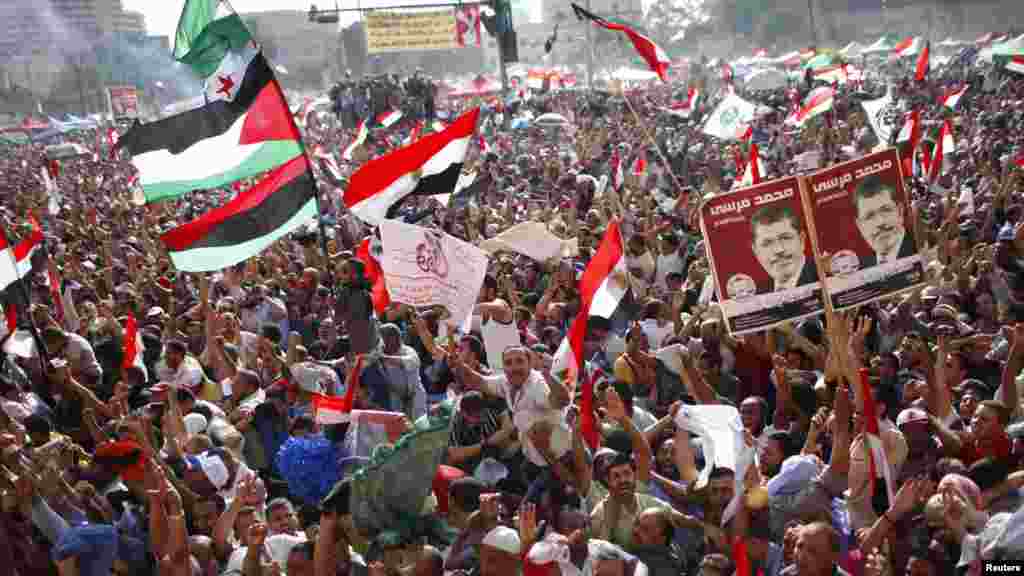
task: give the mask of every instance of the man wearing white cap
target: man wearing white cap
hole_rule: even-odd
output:
[[[480,555],[480,576],[517,576],[521,567],[521,545],[518,532],[511,528],[504,526],[498,526],[490,531],[484,538],[481,544]]]

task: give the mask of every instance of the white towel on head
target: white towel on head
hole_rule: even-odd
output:
[[[684,405],[677,414],[675,422],[678,427],[701,437],[705,465],[698,478],[698,486],[705,486],[713,467],[729,468],[734,472],[735,494],[723,513],[722,524],[726,524],[735,513],[739,500],[743,493],[743,482],[748,468],[755,463],[756,456],[754,446],[747,446],[744,440],[744,428],[737,408],[727,405]]]

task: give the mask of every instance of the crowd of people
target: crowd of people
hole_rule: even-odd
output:
[[[514,253],[494,253],[467,332],[452,324],[446,310],[393,303],[378,315],[358,246],[375,232],[343,209],[343,181],[321,184],[324,225],[283,239],[258,257],[212,275],[175,272],[157,236],[232,195],[233,190],[199,191],[179,200],[141,207],[133,205],[131,163],[106,157],[63,162],[56,171],[60,210],[54,212],[39,173],[48,165],[39,146],[9,147],[0,161],[2,224],[11,247],[29,232],[33,213],[45,237],[11,315],[33,344],[8,331],[0,385],[0,574],[71,575],[406,576],[547,574],[753,576],[937,576],[982,573],[986,565],[1024,560],[1019,378],[1024,362],[1024,170],[1019,166],[1024,80],[1011,75],[989,87],[979,72],[936,69],[926,82],[872,75],[861,86],[839,86],[833,110],[799,132],[784,127],[785,103],[813,88],[800,82],[775,93],[744,95],[771,107],[753,126],[770,179],[856,157],[880,145],[857,102],[866,94],[922,101],[927,123],[951,113],[957,129],[953,167],[935,186],[906,174],[928,264],[928,282],[913,292],[864,306],[854,313],[812,318],[743,337],[730,336],[707,284],[710,269],[696,214],[701,199],[728,190],[741,175],[732,161],[735,145],[702,135],[699,120],[726,91],[709,80],[700,86],[707,99],[687,120],[664,112],[688,87],[665,85],[603,95],[566,91],[488,109],[481,131],[492,152],[472,150],[466,166],[485,182],[468,201],[447,205],[433,197],[412,197],[399,214],[475,244],[529,219],[578,246],[573,255],[542,263]],[[551,362],[580,306],[579,278],[613,219],[622,229],[636,314],[621,333],[612,321],[591,317],[583,347],[595,388],[592,405],[573,384],[551,373]],[[421,501],[388,513],[409,520],[383,527],[366,510],[388,510],[397,493],[353,488],[366,468],[408,450],[438,426],[447,437],[432,468],[401,476],[402,487],[421,491]],[[758,463],[743,474],[714,464],[708,439],[678,426],[679,416],[695,405],[736,406]],[[889,495],[865,448],[865,408],[855,392],[861,368],[869,369],[884,453],[897,489]],[[355,136],[351,122],[307,123],[306,144],[336,154]],[[500,113],[526,110],[564,114],[570,127],[503,130]],[[354,386],[354,406],[347,422],[324,422],[311,408],[316,395],[339,396]],[[389,152],[389,134],[408,135],[420,118],[413,113],[366,143],[363,160]],[[615,156],[627,167],[646,159],[645,171],[627,175],[623,188],[601,184]],[[934,103],[951,83],[971,84],[954,113]],[[592,406],[601,439],[595,451],[581,431],[582,407]],[[956,204],[964,187],[973,190],[973,214]],[[453,116],[470,102],[443,104]],[[359,167],[341,164],[342,178]]]

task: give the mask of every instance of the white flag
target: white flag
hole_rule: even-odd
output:
[[[891,138],[894,127],[888,123],[886,119],[887,112],[893,101],[890,88],[886,95],[881,98],[873,100],[865,100],[861,102],[868,120],[876,136],[880,142],[888,144]]]
[[[501,251],[507,251],[519,253],[539,262],[544,262],[553,258],[568,257],[572,256],[577,250],[577,239],[567,241],[559,238],[550,232],[544,224],[538,222],[528,221],[516,225],[496,236],[480,243],[480,248],[492,254]]]
[[[738,139],[745,133],[749,123],[753,120],[755,112],[755,105],[742,99],[734,93],[729,93],[710,115],[703,129],[705,134],[724,140]]]

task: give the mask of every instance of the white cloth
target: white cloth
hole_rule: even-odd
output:
[[[539,262],[544,262],[554,258],[571,257],[578,251],[578,243],[576,239],[563,240],[551,233],[543,223],[527,221],[515,225],[492,238],[487,239],[480,243],[479,247],[487,252],[492,254],[502,251],[519,253]]]
[[[684,405],[679,411],[675,420],[677,426],[701,437],[705,465],[698,478],[698,485],[706,485],[713,467],[723,467],[733,470],[736,485],[733,499],[727,506],[723,515],[722,524],[725,525],[735,512],[739,497],[743,495],[743,481],[749,466],[755,463],[755,451],[753,446],[747,446],[744,440],[742,420],[736,407],[725,405]]]
[[[485,321],[481,320],[480,327],[489,367],[495,372],[503,370],[503,353],[507,348],[521,345],[521,337],[514,321],[506,324],[491,318]]]

